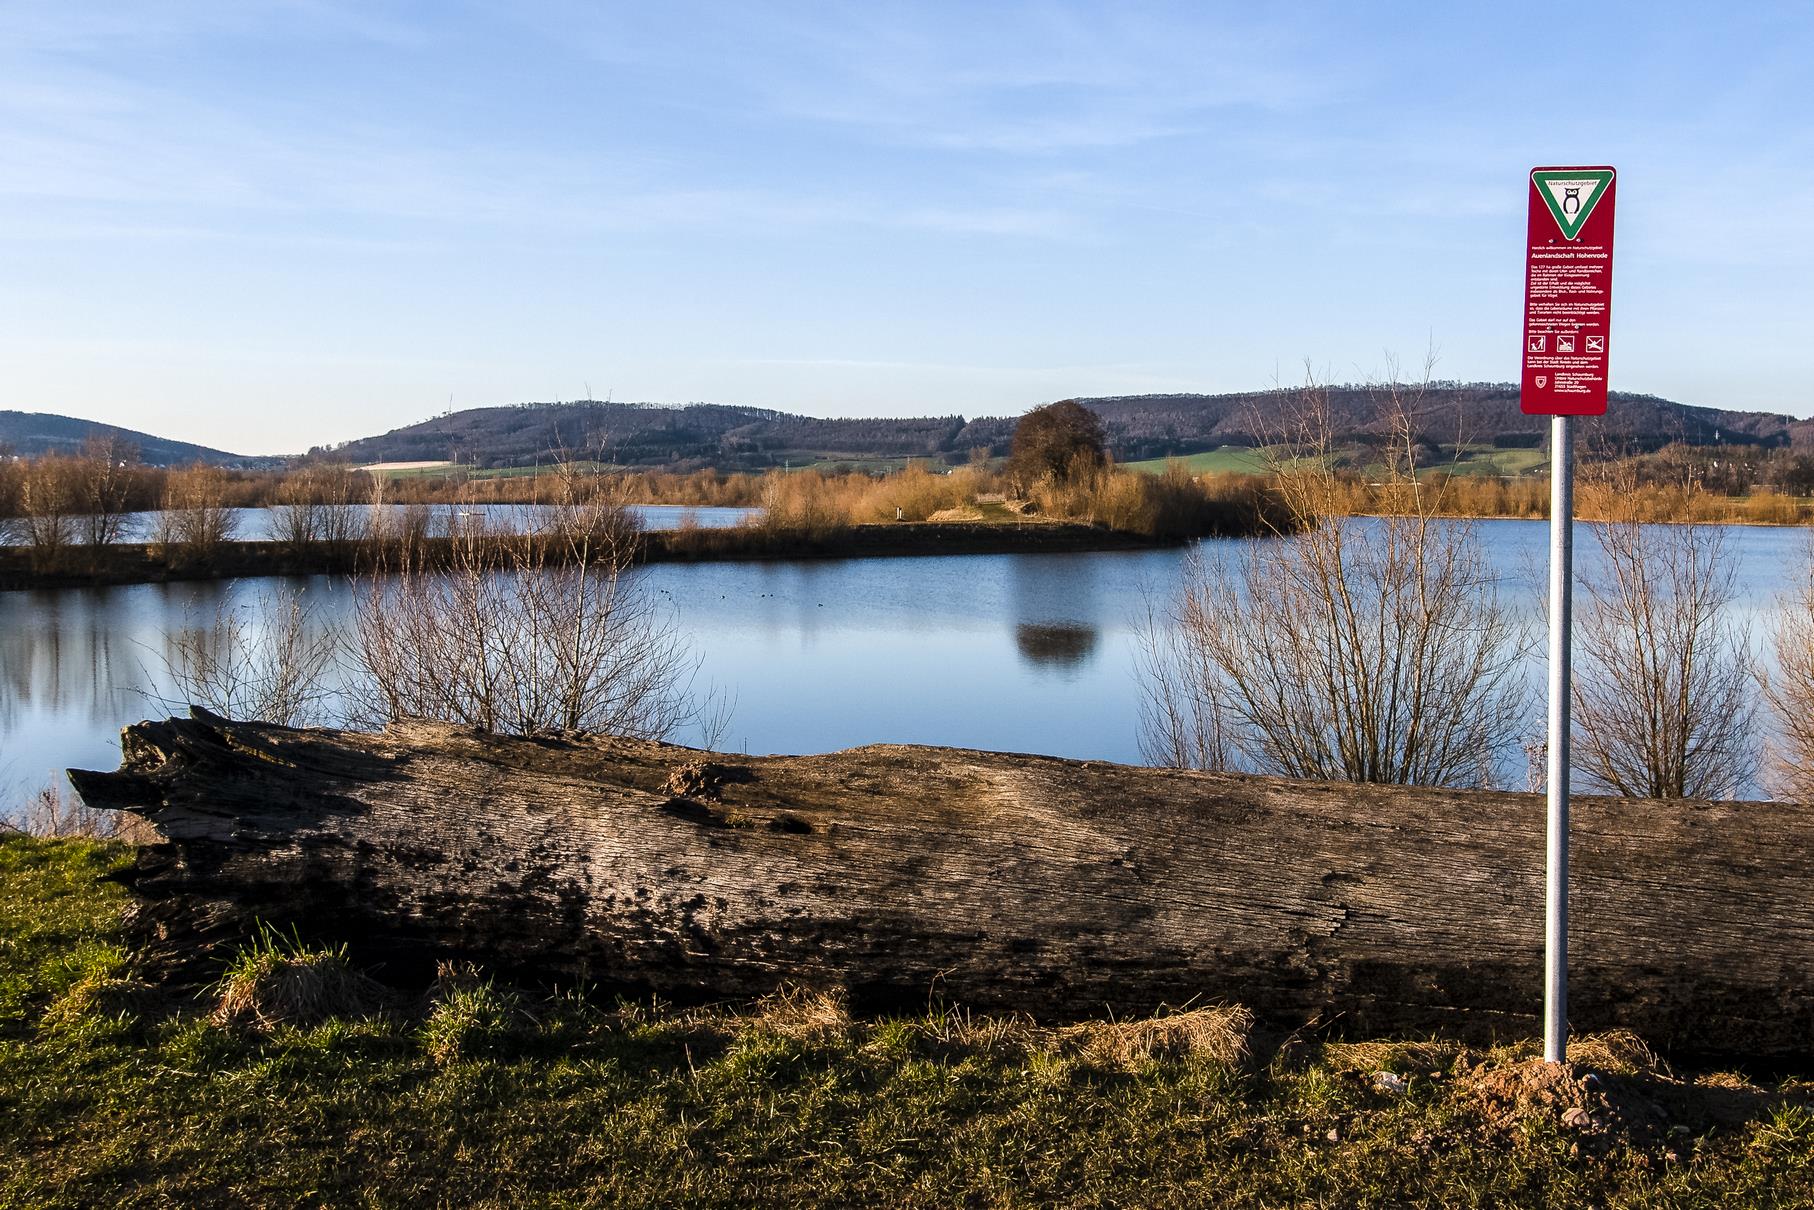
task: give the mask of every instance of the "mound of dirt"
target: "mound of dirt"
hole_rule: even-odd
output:
[[[970,522],[981,521],[983,517],[982,513],[974,507],[961,506],[936,511],[928,515],[927,522]]]
[[[1694,1138],[1716,1127],[1734,1127],[1753,1119],[1779,1097],[1735,1076],[1717,1075],[1684,1081],[1645,1048],[1626,1045],[1620,1036],[1607,1036],[1571,1045],[1568,1063],[1552,1064],[1537,1058],[1501,1065],[1482,1065],[1467,1076],[1466,1085],[1476,1099],[1487,1134],[1511,1138],[1540,1123],[1575,1133],[1582,1151],[1601,1153],[1619,1148],[1665,1149],[1671,1158],[1680,1158]]]

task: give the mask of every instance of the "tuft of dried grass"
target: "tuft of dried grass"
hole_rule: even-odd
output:
[[[350,965],[345,946],[328,949],[307,949],[293,933],[289,938],[261,924],[258,938],[237,956],[217,985],[217,1001],[210,1017],[216,1024],[264,1032],[285,1025],[308,1027],[335,1017],[352,1018],[370,1015],[386,1007],[390,996],[380,984]]]
[[[963,1007],[946,1007],[933,1012],[917,1024],[922,1035],[935,1045],[956,1050],[991,1052],[1024,1047],[1048,1034],[1033,1023],[1032,1018],[1022,1015],[978,1015]]]
[[[1416,1041],[1329,1041],[1322,1044],[1323,1063],[1336,1072],[1370,1077],[1384,1070],[1402,1075],[1421,1075],[1449,1069],[1464,1050],[1458,1044],[1438,1039]]]
[[[1572,1064],[1602,1073],[1623,1076],[1653,1076],[1674,1080],[1673,1070],[1638,1035],[1627,1029],[1615,1029],[1571,1039],[1567,1046],[1567,1059]]]
[[[1243,1064],[1249,1056],[1249,1039],[1254,1021],[1252,1013],[1240,1005],[1214,1006],[1126,1021],[1082,1023],[1057,1032],[1060,1044],[1075,1048],[1086,1062],[1131,1070],[1150,1062],[1175,1060],[1195,1056],[1233,1065]]]
[[[52,1027],[73,1025],[85,1020],[110,1019],[138,1016],[145,1012],[155,997],[155,989],[142,979],[109,971],[92,971],[74,983],[44,1010],[43,1024]]]
[[[842,989],[818,990],[788,985],[759,1000],[747,1020],[750,1026],[762,1032],[806,1043],[824,1044],[842,1040],[850,1036],[851,1022],[846,996]]]

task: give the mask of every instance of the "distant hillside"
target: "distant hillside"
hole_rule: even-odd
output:
[[[77,453],[91,436],[113,436],[137,448],[140,461],[153,466],[177,466],[199,462],[232,467],[252,467],[281,464],[282,459],[244,456],[102,423],[53,414],[0,410],[0,447],[20,455],[33,456],[49,453]]]
[[[751,407],[699,404],[681,407],[583,401],[482,408],[457,412],[310,454],[357,463],[451,461],[479,467],[528,466],[564,456],[650,467],[748,469],[791,463],[924,457],[960,462],[976,447],[1006,453],[1016,417],[967,419],[959,415],[912,418],[822,419]],[[1272,391],[1213,395],[1147,395],[1081,399],[1102,416],[1118,459],[1128,461],[1195,453],[1223,446],[1263,444],[1286,430],[1294,405],[1292,393]],[[1686,405],[1654,397],[1615,393],[1608,418],[1582,424],[1583,450],[1627,453],[1653,450],[1673,442],[1814,449],[1814,420]],[[1446,384],[1424,391],[1417,412],[1421,438],[1433,445],[1465,443],[1531,447],[1547,433],[1548,418],[1522,414],[1515,385]],[[1342,386],[1327,393],[1337,442],[1369,444],[1386,434],[1379,389]]]

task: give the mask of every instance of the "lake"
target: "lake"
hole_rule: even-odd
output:
[[[1170,595],[1177,583],[1185,554],[1168,551],[656,565],[640,569],[703,659],[699,678],[734,695],[735,707],[723,747],[752,753],[817,752],[876,742],[924,743],[1137,762],[1140,689],[1135,676],[1135,633],[1144,591]],[[170,692],[162,662],[168,635],[211,620],[222,602],[255,614],[279,582],[262,580],[0,593],[0,784],[10,802],[67,767],[114,768],[119,727],[166,710],[149,695]],[[1729,553],[1738,578],[1742,614],[1761,636],[1766,613],[1806,557],[1808,530],[1728,526]],[[1496,520],[1476,524],[1509,597],[1533,615],[1540,598],[1548,531],[1544,522]],[[297,581],[320,618],[345,620],[355,604],[356,589],[341,579],[318,577]],[[1217,540],[1202,547],[1212,558],[1237,553],[1241,543]],[[1577,546],[1584,570],[1592,564],[1594,544],[1583,531]]]

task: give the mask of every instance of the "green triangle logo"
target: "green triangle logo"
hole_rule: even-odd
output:
[[[1533,170],[1532,177],[1533,183],[1566,240],[1573,241],[1612,182],[1615,173],[1609,169]]]

